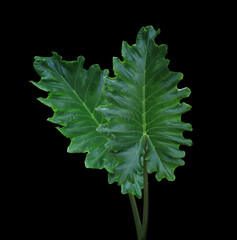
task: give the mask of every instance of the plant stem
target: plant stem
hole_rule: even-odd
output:
[[[146,167],[146,162],[145,160],[143,165],[144,173],[144,188],[143,195],[144,193],[143,206],[143,217],[141,233],[141,240],[146,240],[148,224],[149,202],[149,197],[148,180],[148,175]]]
[[[128,193],[130,201],[134,218],[136,229],[138,240],[146,240],[148,224],[149,203],[149,198],[148,179],[148,175],[146,167],[146,163],[144,160],[144,167],[143,165],[144,175],[144,186],[143,195],[144,193],[143,200],[143,216],[142,225],[141,223],[139,214],[136,202],[134,195]]]
[[[137,234],[138,240],[146,240],[148,224],[149,206],[149,191],[148,174],[146,166],[146,137],[147,137],[145,133],[143,140],[143,146],[145,153],[143,159],[143,179],[144,183],[143,198],[143,216],[142,225],[140,218],[136,202],[134,195],[130,194],[129,193],[129,197],[131,205],[135,223]]]
[[[129,193],[129,195],[128,193],[131,205],[134,218],[137,234],[138,239],[140,240],[141,238],[141,223],[139,214],[136,202],[134,195],[133,195]]]

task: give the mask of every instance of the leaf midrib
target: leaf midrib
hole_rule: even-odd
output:
[[[147,57],[150,40],[149,42],[149,33],[148,35],[146,51],[145,60],[144,73],[143,78],[142,95],[142,121],[143,131],[143,135],[147,135],[146,130],[146,101],[145,103],[146,99],[146,68],[147,70],[150,66],[147,69]]]
[[[97,125],[97,126],[101,125],[99,123],[92,112],[90,110],[84,102],[79,96],[69,83],[67,81],[60,73],[56,71],[48,65],[50,69],[56,73],[57,73],[57,74],[69,87],[72,91],[76,97],[84,107],[91,117],[93,119]]]

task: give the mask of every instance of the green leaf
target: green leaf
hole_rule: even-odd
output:
[[[165,178],[171,181],[175,179],[174,171],[177,166],[185,165],[183,159],[185,152],[179,149],[180,145],[185,145],[189,146],[192,144],[191,140],[183,138],[183,131],[192,131],[191,125],[181,121],[181,115],[191,109],[191,106],[179,101],[190,95],[190,88],[177,89],[177,84],[183,78],[183,74],[171,71],[168,68],[169,61],[165,57],[167,53],[167,45],[162,44],[158,46],[154,40],[160,31],[155,31],[153,27],[149,26],[140,30],[137,36],[136,44],[129,46],[127,42],[123,42],[122,47],[123,62],[117,58],[113,58],[113,66],[115,78],[105,78],[105,96],[109,103],[98,107],[97,110],[107,118],[108,122],[99,126],[96,130],[110,137],[106,145],[111,151],[110,155],[114,158],[114,163],[110,166],[112,174],[110,174],[111,182],[118,181],[118,185],[122,185],[122,193],[131,193],[140,198],[143,185],[143,165],[145,160],[148,174],[155,172],[156,179],[159,181]]]
[[[38,98],[42,103],[52,108],[54,115],[50,118],[48,120],[61,126],[56,128],[64,135],[72,140],[68,148],[68,153],[84,153],[88,152],[85,162],[86,167],[100,169],[104,167],[103,160],[109,151],[103,146],[107,141],[106,137],[96,131],[96,129],[100,124],[104,122],[104,118],[100,113],[95,111],[95,108],[101,104],[105,103],[104,94],[103,96],[104,77],[108,75],[108,70],[102,71],[98,65],[93,65],[87,70],[83,69],[84,59],[81,55],[76,61],[64,61],[60,56],[55,53],[54,52],[52,57],[35,57],[34,68],[41,77],[41,79],[38,83],[31,82],[37,87],[49,93],[47,98]]]

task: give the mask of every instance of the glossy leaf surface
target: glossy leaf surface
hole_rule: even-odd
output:
[[[141,190],[143,187],[143,164],[145,159],[148,173],[156,173],[156,179],[159,181],[165,178],[171,181],[175,179],[174,171],[177,166],[185,165],[183,159],[185,152],[179,149],[180,145],[185,145],[189,146],[192,144],[191,140],[183,138],[183,131],[188,131],[192,130],[191,124],[181,122],[181,115],[192,108],[180,100],[190,95],[190,88],[177,89],[177,84],[183,77],[182,73],[170,71],[168,68],[169,61],[165,57],[167,53],[167,45],[157,45],[154,40],[160,31],[155,31],[153,27],[149,26],[140,30],[137,36],[136,44],[129,46],[127,42],[123,42],[122,49],[123,62],[117,58],[113,58],[113,66],[115,78],[105,78],[105,96],[109,103],[98,107],[97,110],[107,118],[108,123],[100,125],[97,130],[108,135],[109,139],[106,146],[112,149],[110,155],[114,160],[109,167],[110,175],[110,183],[117,181],[122,187],[122,193],[131,193],[141,198]]]
[[[102,71],[98,65],[93,65],[87,70],[83,69],[84,59],[81,55],[76,61],[64,61],[60,56],[55,53],[54,52],[52,57],[35,57],[34,68],[41,77],[41,79],[38,83],[31,82],[36,86],[42,90],[49,92],[48,98],[38,98],[42,103],[52,108],[54,115],[50,118],[48,120],[61,126],[56,128],[64,135],[72,140],[68,148],[68,153],[84,153],[88,152],[85,162],[86,167],[91,168],[96,168],[100,169],[104,167],[103,160],[109,150],[104,147],[107,140],[104,136],[97,132],[96,128],[103,122],[104,118],[100,113],[95,111],[95,108],[104,102],[103,88],[104,84],[104,76],[108,76],[108,70]]]

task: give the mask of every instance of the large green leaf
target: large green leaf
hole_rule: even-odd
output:
[[[191,140],[183,138],[183,131],[192,129],[191,125],[181,121],[181,115],[189,110],[191,106],[179,101],[190,95],[190,88],[177,89],[177,84],[183,78],[183,74],[171,71],[168,68],[169,61],[165,57],[167,53],[167,45],[157,45],[154,40],[160,31],[155,31],[153,27],[149,26],[140,30],[137,36],[136,44],[129,46],[127,42],[123,42],[122,49],[123,62],[116,58],[113,59],[114,78],[106,78],[105,83],[106,87],[105,94],[109,104],[97,107],[97,110],[103,114],[107,118],[108,123],[100,125],[97,130],[110,136],[106,146],[112,149],[110,154],[114,159],[110,166],[110,183],[117,181],[122,187],[122,193],[132,193],[141,199],[141,190],[143,187],[143,166],[145,158],[147,172],[150,173],[156,172],[156,179],[159,181],[165,178],[171,181],[175,179],[174,171],[177,166],[185,165],[183,159],[185,152],[179,149],[180,145],[185,145],[189,146],[192,144]]]
[[[87,70],[83,69],[84,59],[82,56],[78,57],[77,61],[65,61],[54,52],[52,57],[35,57],[34,68],[41,77],[41,79],[38,83],[32,82],[34,85],[43,90],[49,92],[48,98],[38,98],[42,103],[52,108],[54,112],[54,116],[48,119],[48,120],[61,126],[56,128],[64,135],[72,140],[68,148],[68,152],[73,153],[88,152],[85,162],[87,168],[96,168],[100,169],[104,167],[103,161],[108,151],[104,146],[107,140],[106,137],[96,131],[96,128],[103,122],[104,118],[100,113],[95,111],[95,108],[101,104],[105,103],[104,94],[103,96],[104,76],[108,76],[108,70],[102,71],[98,65],[93,65]]]

